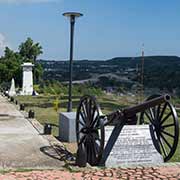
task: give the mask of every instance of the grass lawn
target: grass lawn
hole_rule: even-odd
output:
[[[47,123],[51,123],[57,125],[59,124],[59,113],[62,112],[66,112],[67,108],[67,104],[68,100],[67,96],[64,96],[57,100],[60,102],[58,111],[56,111],[54,107],[54,103],[57,99],[57,97],[55,96],[45,96],[39,95],[41,96],[34,96],[36,97],[28,96],[18,96],[14,98],[20,103],[24,103],[27,111],[31,110],[30,109],[35,111],[35,115],[37,120],[42,124]],[[125,107],[132,106],[137,104],[138,100],[136,97],[127,96],[119,97],[112,95],[108,95],[104,96],[98,97],[98,101],[101,107],[102,112],[105,114],[115,111],[118,109],[122,109]],[[180,150],[179,152],[180,147],[180,143],[179,143],[175,154],[171,160],[169,161],[173,161],[177,162],[180,161]],[[76,152],[76,145],[74,144],[69,143],[65,143],[66,147],[74,153]],[[78,105],[80,97],[76,96],[77,97],[73,97],[73,111],[76,111],[76,108]],[[54,136],[58,136],[58,128],[53,128],[53,134]]]
[[[66,112],[67,103],[67,99],[68,98],[64,97],[58,101],[60,102],[59,106],[59,109],[56,111],[54,107],[54,102],[56,101],[57,97],[55,96],[18,96],[14,98],[20,103],[26,104],[25,105],[27,113],[30,109],[33,110],[34,110],[36,119],[42,124],[47,123],[51,123],[57,125],[59,124],[59,113],[62,112]],[[58,130],[55,126],[55,128],[53,128],[53,135],[56,136],[58,135]],[[73,103],[76,104],[78,103],[78,98],[76,97],[74,98],[73,99]],[[73,109],[74,111],[76,110],[74,109]]]
[[[18,96],[14,98],[20,103],[21,103],[25,104],[26,110],[27,111],[31,110],[30,109],[35,111],[35,115],[38,121],[43,124],[49,122],[47,123],[52,123],[58,125],[59,115],[60,112],[66,112],[67,110],[67,106],[68,98],[65,96],[61,97],[61,99],[59,99],[59,109],[57,112],[54,108],[54,103],[57,98],[56,96]],[[105,97],[100,97],[97,99],[100,105],[102,110],[105,114],[130,105],[135,104],[136,104],[136,101],[130,97],[118,97],[118,98],[112,95],[108,95]],[[77,97],[73,97],[73,111],[76,111],[77,105],[78,107],[80,96],[75,96]],[[53,134],[56,135],[58,134]]]

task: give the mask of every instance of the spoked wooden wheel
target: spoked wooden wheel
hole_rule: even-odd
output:
[[[163,157],[165,162],[169,160],[174,154],[178,145],[179,131],[178,119],[176,111],[172,104],[168,101],[164,103],[163,103],[152,108],[150,108],[140,114],[140,124],[151,124],[152,130],[151,136],[152,134],[152,138],[154,141],[155,146],[158,151]],[[148,100],[159,97],[161,95],[152,95],[154,96],[150,96],[147,100]]]
[[[82,142],[84,146],[87,156],[87,162],[92,165],[98,165],[99,161],[101,160],[102,154],[104,147],[104,127],[103,120],[99,117],[103,116],[99,106],[96,101],[95,97],[89,96],[85,96],[81,98],[79,106],[77,110],[76,123],[76,131],[78,147]]]

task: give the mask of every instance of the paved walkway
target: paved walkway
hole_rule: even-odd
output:
[[[101,170],[103,169],[95,170],[85,170],[81,172],[70,172],[67,170],[62,171],[54,170],[41,171],[21,172],[11,172],[4,175],[0,175],[0,180],[118,180],[170,180],[176,180],[180,179],[180,165],[174,165],[176,166],[158,167],[151,167],[125,168],[111,169]]]
[[[60,159],[59,155],[53,147],[49,140],[47,136],[41,135],[15,106],[7,101],[4,97],[0,96],[0,169],[17,168],[31,168],[35,169],[40,168],[40,169],[47,168],[56,168],[61,167],[65,164],[64,160]],[[62,148],[57,146],[56,146],[56,148]]]

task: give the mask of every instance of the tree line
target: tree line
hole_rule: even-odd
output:
[[[33,76],[35,83],[36,83],[40,82],[43,74],[43,69],[40,63],[37,62],[37,57],[41,54],[43,53],[42,47],[39,43],[35,43],[31,38],[27,38],[27,40],[19,45],[18,51],[16,52],[12,50],[8,47],[5,47],[4,54],[0,59],[0,82],[1,86],[6,88],[10,83],[12,78],[16,79],[15,80],[16,86],[21,87],[22,81],[22,69],[21,65],[25,62],[32,62],[34,65],[33,73],[34,77]]]

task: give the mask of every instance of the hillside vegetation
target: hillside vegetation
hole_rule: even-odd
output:
[[[132,57],[118,57],[108,60],[104,61],[98,60],[94,61],[86,60],[78,60],[74,61],[74,75],[73,80],[79,83],[84,82],[78,80],[87,80],[93,82],[93,85],[97,85],[99,87],[104,88],[109,86],[119,88],[119,87],[124,88],[130,90],[136,85],[140,84],[140,80],[141,62],[142,58],[140,57],[130,58]],[[156,88],[160,90],[170,92],[174,92],[179,96],[180,86],[180,58],[176,56],[146,56],[144,59],[144,84],[146,89],[151,88]],[[44,80],[50,80],[52,79],[63,82],[69,81],[68,80],[69,61],[50,61],[40,60],[41,65],[44,67]]]

